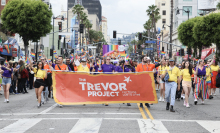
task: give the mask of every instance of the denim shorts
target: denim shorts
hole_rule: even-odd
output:
[[[3,77],[2,81],[2,85],[11,84],[11,78],[9,78]]]

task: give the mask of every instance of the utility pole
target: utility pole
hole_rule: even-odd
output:
[[[172,43],[172,37],[173,23],[173,0],[171,0],[171,16],[170,20],[171,24],[170,25],[170,43]],[[171,54],[169,54],[170,59],[172,57],[172,47],[170,44],[170,52]]]

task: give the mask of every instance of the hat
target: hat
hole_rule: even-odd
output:
[[[170,57],[169,62],[174,62],[175,61],[172,57],[171,59]]]
[[[86,59],[83,58],[81,61],[82,62],[86,62]]]
[[[151,60],[150,57],[147,57],[147,60]]]
[[[9,63],[15,63],[15,61],[10,60]]]

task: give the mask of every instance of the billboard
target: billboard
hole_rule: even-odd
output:
[[[217,3],[218,5],[219,0],[198,0],[198,9],[203,10],[208,9],[212,9],[216,8]]]

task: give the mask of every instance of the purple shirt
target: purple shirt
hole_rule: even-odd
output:
[[[124,72],[131,72],[129,71],[134,72],[135,72],[135,68],[131,66],[125,65],[124,68]]]
[[[105,72],[113,72],[114,70],[114,65],[111,64],[107,65],[108,64],[103,64],[101,67],[102,71]]]
[[[56,64],[53,64],[52,62],[52,67],[55,69]]]
[[[4,70],[4,73],[1,75],[5,77],[11,78],[11,75],[13,71],[12,67],[10,72],[9,70],[8,70],[4,67],[2,67],[2,70]]]
[[[95,72],[99,72],[98,71],[99,66],[94,64],[94,65]],[[90,67],[90,72],[94,72],[92,71],[93,69],[93,67]],[[98,73],[93,73],[94,75]]]
[[[201,71],[198,67],[198,72],[197,76],[205,76],[206,74],[206,68],[205,65]],[[196,66],[195,68],[195,72],[197,70]]]
[[[122,66],[117,66],[115,69],[116,72],[123,72],[123,68],[120,67]]]

